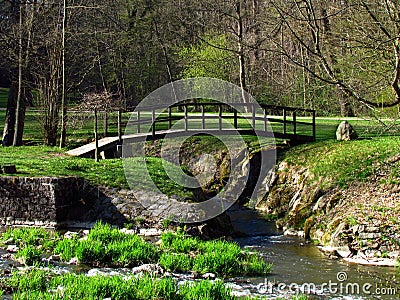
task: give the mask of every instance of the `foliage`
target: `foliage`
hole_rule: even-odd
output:
[[[43,253],[50,253],[53,249],[59,239],[58,233],[46,230],[42,228],[33,228],[29,227],[23,228],[7,229],[7,231],[1,235],[0,240],[0,245],[4,245],[5,242],[9,243],[11,242],[15,244],[19,249],[15,256],[17,258],[26,265],[32,265],[37,262],[40,262],[42,257]]]
[[[14,299],[50,299],[102,299],[106,298],[119,299],[166,299],[176,300],[203,299],[233,299],[229,291],[222,282],[218,281],[214,282],[206,281],[192,282],[179,287],[176,281],[171,278],[162,278],[158,279],[147,276],[127,278],[120,276],[114,276],[110,277],[102,276],[88,277],[84,275],[67,274],[61,275],[56,275],[48,271],[37,269],[32,269],[24,273],[15,273],[9,278],[1,280],[1,286],[2,290],[8,293],[14,293]]]
[[[184,233],[178,230],[176,233],[170,232],[164,233],[161,238],[162,242],[161,247],[165,252],[161,257],[159,262],[161,266],[171,271],[186,271],[193,270],[201,274],[210,272],[221,276],[250,275],[265,275],[270,271],[271,265],[266,263],[262,258],[255,254],[251,254],[243,250],[235,243],[223,241],[202,241],[194,237],[186,237]]]
[[[18,257],[22,263],[28,266],[41,261],[42,255],[42,250],[30,245],[28,245],[17,252],[15,256],[18,260]]]
[[[32,246],[36,247],[40,246],[44,250],[51,250],[56,242],[59,238],[58,233],[47,230],[43,228],[27,227],[23,227],[21,228],[9,228],[1,235],[0,240],[0,245],[4,245],[4,242],[7,241],[12,240],[12,242],[20,248],[28,246]]]
[[[219,281],[212,282],[208,280],[204,280],[197,283],[188,282],[184,284],[180,289],[180,293],[183,299],[192,300],[210,300],[235,299],[235,297],[229,295],[229,290],[224,286],[223,282]]]
[[[68,260],[73,257],[77,257],[79,262],[92,265],[104,265],[123,266],[127,267],[137,266],[144,263],[150,263],[156,261],[158,257],[158,251],[153,245],[145,241],[137,235],[123,233],[116,228],[112,228],[109,224],[105,224],[98,222],[90,232],[86,239],[77,240],[73,239],[60,241],[54,250],[56,254],[60,254],[63,260]]]
[[[182,48],[179,52],[179,57],[185,61],[184,69],[181,73],[182,78],[207,77],[211,77],[220,79],[229,80],[232,69],[232,55],[226,50],[228,42],[224,35],[208,35],[196,45],[187,46]]]

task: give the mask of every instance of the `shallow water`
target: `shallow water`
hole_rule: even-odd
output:
[[[265,278],[245,278],[257,286],[256,291],[263,295],[280,295],[302,293],[310,295],[318,299],[400,299],[400,270],[393,267],[380,267],[364,266],[346,263],[342,260],[331,260],[319,251],[317,247],[298,237],[286,236],[276,229],[273,223],[267,222],[253,215],[253,219],[249,218],[248,228],[253,232],[251,228],[258,227],[257,234],[262,227],[265,234],[235,240],[244,248],[261,253],[265,260],[273,264],[273,269],[271,274]],[[246,225],[241,217],[240,226],[245,232]],[[241,215],[246,214],[242,210]]]

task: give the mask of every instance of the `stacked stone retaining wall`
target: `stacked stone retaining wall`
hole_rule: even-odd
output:
[[[62,223],[69,219],[71,208],[77,206],[80,202],[84,185],[83,179],[72,177],[63,177],[59,178],[51,177],[32,178],[28,177],[0,177],[0,225],[36,225],[41,226],[45,225],[52,226]]]

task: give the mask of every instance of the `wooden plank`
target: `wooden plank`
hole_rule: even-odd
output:
[[[202,125],[202,129],[205,129],[205,111],[204,106],[205,105],[201,104],[201,115]]]
[[[120,109],[118,112],[118,142],[121,146],[122,142],[122,112]]]
[[[92,142],[92,143],[87,144],[77,148],[67,151],[66,154],[73,156],[83,156],[92,152],[95,151],[96,147],[96,142]],[[100,149],[100,150],[105,148],[109,145],[118,142],[118,137],[105,137],[107,138],[99,139],[98,142],[98,149]]]
[[[99,160],[99,156],[98,158],[99,152],[99,147],[98,130],[98,121],[97,110],[95,107],[94,114],[94,127],[95,145],[95,161],[98,162]]]

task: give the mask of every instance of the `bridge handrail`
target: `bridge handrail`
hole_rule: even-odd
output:
[[[177,103],[170,106],[168,108],[194,106],[215,106],[236,107],[240,106],[245,107],[250,107],[259,105],[261,108],[268,109],[277,110],[281,110],[285,109],[287,111],[298,111],[309,112],[311,113],[316,111],[312,109],[301,108],[297,107],[283,106],[266,104],[248,103],[234,102],[230,103],[210,102],[187,102],[185,103]],[[135,112],[140,111],[148,111],[150,112],[154,110],[165,110],[166,108],[158,108],[154,106],[142,106],[138,106],[132,107]]]
[[[263,116],[261,117],[256,113],[257,103],[230,103],[208,102],[187,102],[185,103],[179,103],[172,105],[167,108],[157,108],[153,106],[136,107],[137,119],[136,121],[130,121],[130,125],[137,124],[137,132],[140,133],[142,124],[152,124],[151,129],[153,136],[156,132],[156,123],[169,122],[168,129],[172,128],[172,122],[178,120],[184,119],[185,123],[185,130],[188,130],[188,120],[195,119],[202,120],[202,129],[205,129],[205,119],[219,119],[219,129],[222,130],[222,119],[225,118],[234,119],[234,127],[238,129],[238,119],[250,119],[247,117],[238,115],[236,108],[233,112],[233,115],[223,115],[223,107],[235,107],[239,106],[251,108],[251,121],[254,129],[256,121],[264,121],[264,131],[267,132],[267,122],[283,123],[283,128],[282,137],[302,136],[297,133],[297,125],[307,125],[312,126],[312,133],[311,140],[315,142],[316,136],[316,126],[315,122],[316,114],[316,110],[302,108],[263,104],[259,105],[263,110]],[[297,118],[297,112],[309,113],[312,117],[312,122],[299,121]],[[172,116],[172,107],[183,107],[184,111],[184,117]],[[218,107],[218,114],[210,115],[205,115],[205,106],[213,106]],[[267,116],[267,110],[272,111],[282,111],[282,119],[272,118]],[[189,115],[188,106],[201,107],[201,115]],[[156,111],[161,109],[164,111],[168,109],[168,116],[156,117]],[[151,113],[151,117],[145,118],[141,117],[141,112],[147,112]],[[287,125],[293,126],[293,134],[289,133],[287,129]]]

